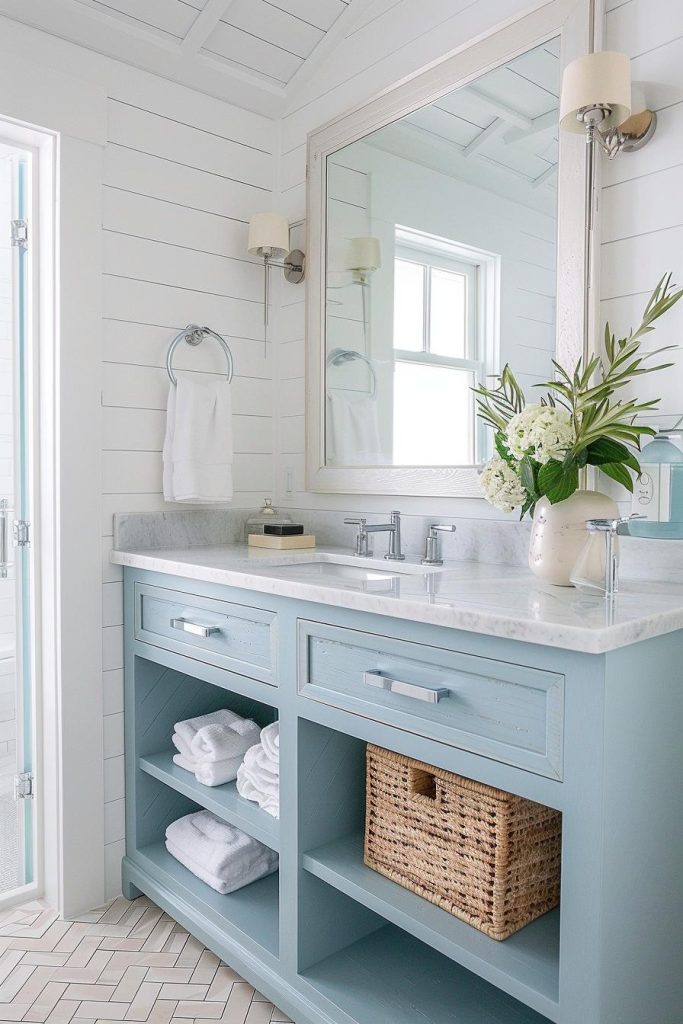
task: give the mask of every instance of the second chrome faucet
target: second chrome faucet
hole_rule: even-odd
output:
[[[387,532],[389,536],[389,549],[384,559],[403,561],[405,557],[401,550],[401,534],[400,511],[391,512],[390,523],[378,524],[368,524],[364,517],[344,519],[346,525],[357,525],[359,529],[356,540],[356,547],[355,554],[359,557],[372,557],[373,553],[369,543],[369,537],[370,533]]]

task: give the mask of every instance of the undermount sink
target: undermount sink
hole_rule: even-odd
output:
[[[264,568],[268,575],[274,575],[288,579],[333,584],[344,587],[353,588],[372,589],[373,585],[380,589],[383,585],[388,587],[401,576],[423,575],[436,569],[409,563],[397,563],[363,564],[359,562],[350,562],[343,558],[332,558],[328,556],[312,559],[308,561],[286,562]]]

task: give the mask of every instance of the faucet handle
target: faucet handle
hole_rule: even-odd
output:
[[[455,525],[450,525],[434,523],[429,525],[427,535],[425,541],[425,554],[421,561],[422,565],[435,566],[443,565],[443,560],[440,556],[437,532],[455,532],[456,528]]]
[[[365,527],[367,523],[367,519],[363,517],[357,518],[344,518],[344,524],[349,525],[357,525],[362,528],[366,528]]]
[[[369,535],[366,529],[367,521],[365,517],[358,517],[356,518],[347,518],[343,520],[346,525],[357,525],[359,529],[356,539],[356,546],[355,555],[358,557],[372,557],[373,552],[369,545]]]
[[[628,516],[611,518],[598,518],[586,520],[585,525],[589,532],[601,532],[614,534],[618,533],[620,527],[628,524],[631,520],[638,519],[643,519],[647,517],[639,513],[633,513]]]
[[[435,538],[436,531],[443,532],[456,532],[456,525],[434,524],[430,524],[429,529],[429,535]]]

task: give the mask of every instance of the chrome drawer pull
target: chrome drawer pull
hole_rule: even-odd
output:
[[[443,698],[449,696],[449,689],[442,687],[434,688],[427,686],[403,681],[372,671],[366,671],[363,675],[363,684],[432,704],[436,704]]]
[[[220,627],[215,625],[207,626],[193,622],[183,617],[179,617],[170,619],[170,624],[172,628],[203,638],[208,638],[213,635],[221,632]]]

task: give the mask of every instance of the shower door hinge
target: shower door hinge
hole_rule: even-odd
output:
[[[16,800],[33,798],[35,796],[34,777],[32,773],[28,772],[23,772],[14,776],[14,799]]]
[[[11,220],[11,245],[25,250],[28,248],[28,221],[20,219]]]
[[[15,547],[24,547],[30,545],[30,522],[26,520],[16,520],[13,524],[13,539]]]

